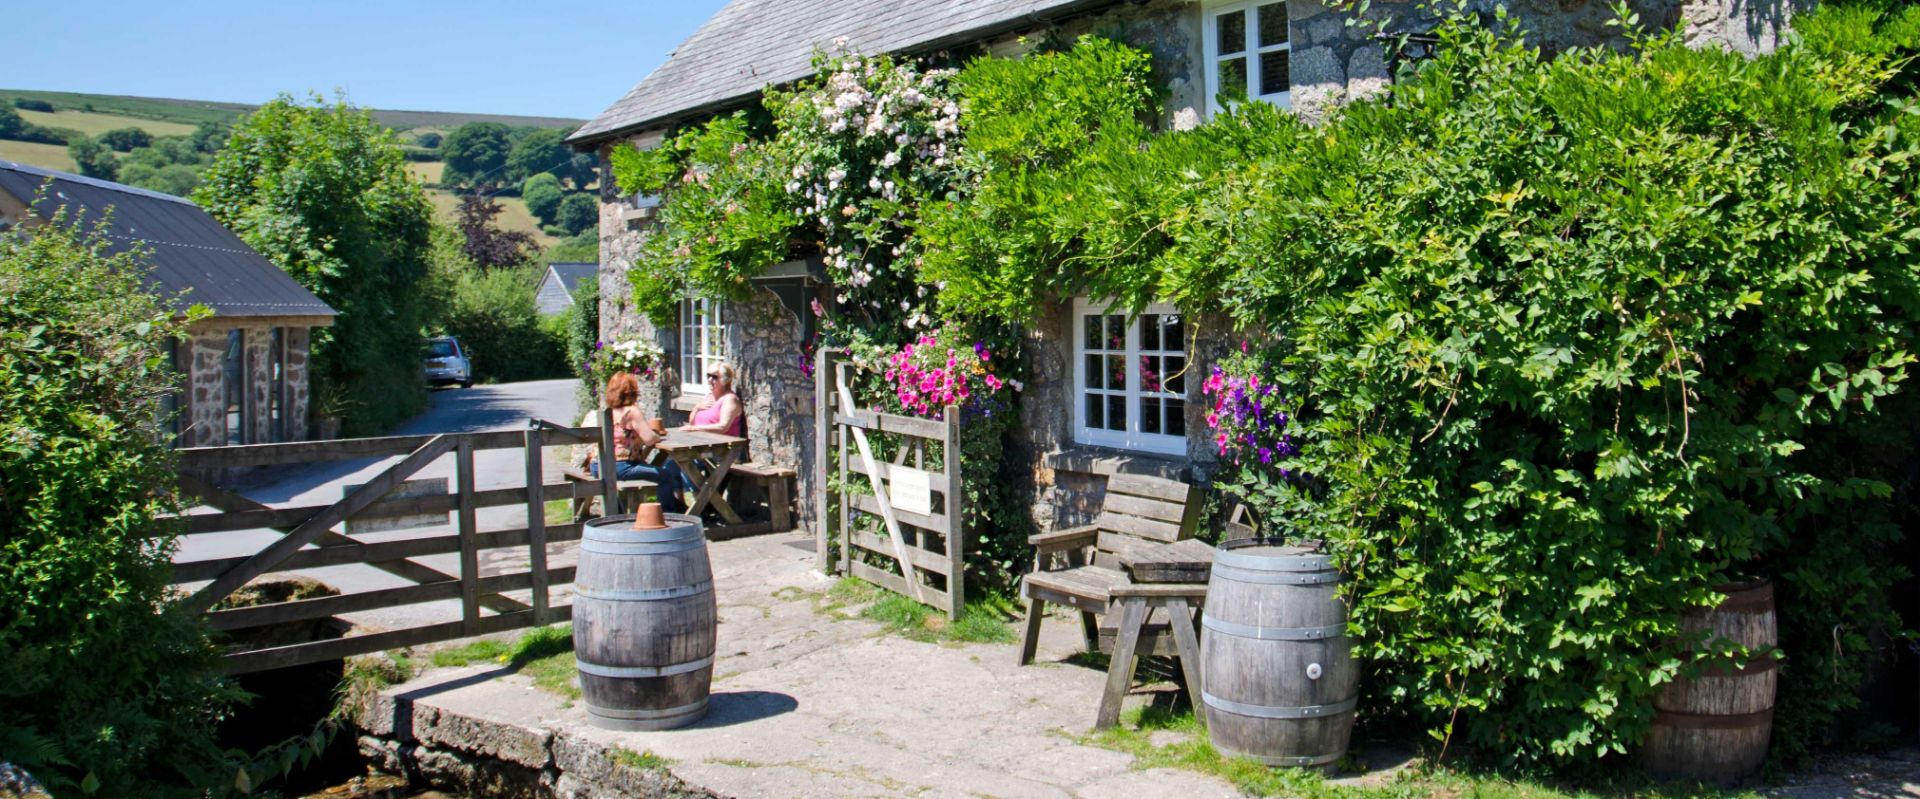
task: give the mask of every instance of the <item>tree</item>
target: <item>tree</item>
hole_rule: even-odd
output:
[[[447,135],[440,146],[446,166],[441,183],[447,186],[479,187],[496,183],[504,179],[503,171],[512,148],[509,128],[503,124],[491,122],[471,122],[462,125]]]
[[[200,169],[194,165],[173,163],[156,166],[145,163],[122,164],[119,177],[120,182],[141,188],[181,197],[189,196],[199,183]]]
[[[575,190],[585,190],[598,180],[599,159],[595,153],[574,153],[564,172],[555,172],[566,179]]]
[[[232,126],[221,122],[207,121],[199,124],[189,138],[194,149],[202,153],[211,154],[219,152],[225,145],[231,134]]]
[[[254,111],[236,127],[231,140],[204,174],[194,201],[340,312],[333,327],[315,331],[312,361],[316,391],[338,397],[344,430],[356,436],[383,432],[425,406],[425,392],[420,376],[420,331],[428,313],[420,284],[426,275],[432,208],[419,182],[411,175],[395,133],[373,121],[369,113],[342,102],[329,106],[316,97],[307,105],[283,95]]]
[[[33,100],[22,98],[18,98],[13,101],[13,107],[23,110],[27,110],[48,113],[54,113],[56,109],[50,102],[43,100]]]
[[[152,135],[145,130],[135,127],[126,127],[107,131],[99,135],[99,142],[119,152],[129,152],[134,149],[151,145],[153,141]]]
[[[213,735],[215,722],[237,695],[220,680],[221,663],[203,622],[170,603],[171,532],[158,518],[178,512],[171,454],[152,428],[155,397],[180,388],[164,363],[187,320],[142,285],[146,254],[74,224],[58,211],[45,224],[0,230],[0,542],[0,736],[0,759],[29,769],[61,796],[202,796],[183,782],[209,789],[233,782],[237,764],[223,754]]]
[[[14,108],[0,107],[0,139],[17,139],[20,133],[26,130],[30,126]]]
[[[68,153],[83,176],[108,180],[116,180],[118,171],[118,163],[110,149],[90,137],[80,135],[72,138],[68,144]]]
[[[436,149],[442,146],[444,136],[441,133],[433,131],[426,131],[416,135],[415,140],[415,144],[421,147],[431,149]]]
[[[558,210],[564,196],[559,179],[550,173],[543,172],[529,177],[521,187],[521,196],[531,214],[539,220],[543,226],[554,224]]]
[[[501,205],[490,197],[476,193],[469,193],[462,196],[457,213],[459,230],[463,237],[462,254],[480,269],[493,269],[517,265],[526,261],[529,249],[536,245],[532,234],[522,231],[503,231],[493,221],[502,211]]]
[[[575,193],[566,196],[560,205],[557,215],[557,223],[571,235],[577,235],[597,225],[599,214],[599,204],[594,197],[586,193]]]
[[[514,144],[507,161],[507,170],[512,180],[521,181],[543,173],[558,173],[570,170],[572,151],[562,143],[562,131],[550,127],[531,131]]]

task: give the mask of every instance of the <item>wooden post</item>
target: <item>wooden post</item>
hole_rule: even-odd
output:
[[[475,489],[472,439],[463,436],[459,439],[456,452],[458,519],[461,569],[460,573],[463,621],[470,635],[479,620],[478,585],[478,564],[474,494]]]
[[[947,482],[946,504],[945,509],[948,521],[946,542],[949,565],[947,577],[950,619],[957,621],[964,610],[964,552],[968,534],[964,518],[965,488],[961,470],[961,429],[959,408],[949,405],[944,410],[946,431],[943,449]]]
[[[543,434],[536,424],[525,432],[528,547],[531,576],[531,599],[535,626],[543,626],[548,623],[549,591],[547,564],[547,539],[545,521]]]
[[[828,447],[834,424],[831,411],[831,361],[828,348],[822,347],[815,353],[815,460],[812,471],[812,498],[815,511],[815,544],[817,568],[825,575],[835,572],[830,557],[829,535],[828,464],[833,454]]]
[[[618,481],[615,473],[618,463],[614,444],[613,423],[613,414],[611,408],[601,408],[600,413],[600,452],[598,458],[603,497],[603,516],[612,516],[620,513],[618,493]]]
[[[841,488],[837,493],[837,528],[839,532],[839,550],[840,572],[844,574],[851,571],[852,533],[850,500],[845,488],[849,481],[848,428],[836,421],[834,433],[835,443],[835,456],[838,463],[838,477]],[[837,364],[833,382],[836,392],[829,405],[830,416],[836,416],[849,410],[839,406],[838,383],[839,377]]]

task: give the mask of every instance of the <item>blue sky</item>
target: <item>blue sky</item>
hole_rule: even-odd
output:
[[[379,108],[591,118],[618,98],[724,4],[724,0],[574,0],[562,3],[426,0],[281,0],[154,2],[150,0],[59,0],[11,3],[0,21],[0,51],[7,54],[0,87],[259,103],[277,94],[345,91],[355,104]]]

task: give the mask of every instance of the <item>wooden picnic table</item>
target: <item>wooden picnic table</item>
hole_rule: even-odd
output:
[[[687,513],[699,517],[710,505],[719,513],[726,524],[741,525],[745,521],[726,500],[719,489],[731,469],[746,454],[748,439],[716,433],[669,429],[662,441],[653,447],[650,456],[652,464],[662,468],[669,462],[676,464],[692,479],[696,488],[695,495],[689,500]]]

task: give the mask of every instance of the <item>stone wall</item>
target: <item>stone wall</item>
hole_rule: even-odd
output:
[[[1202,379],[1238,339],[1223,316],[1188,320],[1191,358],[1186,377],[1187,454],[1181,457],[1137,453],[1079,444],[1074,441],[1073,405],[1079,394],[1073,382],[1073,332],[1076,328],[1070,300],[1048,304],[1027,334],[1025,344],[1026,388],[1021,397],[1021,425],[1017,436],[1025,446],[1014,455],[1028,464],[1033,476],[1032,520],[1043,530],[1088,523],[1098,514],[1107,474],[1128,473],[1186,481],[1205,481],[1218,459],[1205,434],[1208,402],[1202,391]]]
[[[746,300],[724,302],[721,317],[727,331],[727,359],[739,375],[735,388],[746,408],[750,453],[754,462],[795,468],[800,475],[795,497],[802,524],[808,523],[814,509],[810,497],[814,459],[814,381],[801,366],[802,338],[799,320],[768,290],[755,286]],[[640,337],[655,341],[669,357],[658,381],[642,383],[640,407],[672,424],[684,423],[698,396],[681,396],[680,346],[676,324],[659,325],[632,310],[628,274],[651,223],[631,217],[627,203],[610,188],[603,192],[601,209],[600,336],[603,341]]]
[[[1347,26],[1350,15],[1330,8],[1321,0],[1288,0],[1292,108],[1307,120],[1321,121],[1337,104],[1378,94],[1390,84],[1390,66],[1381,46],[1372,39],[1373,25]],[[1685,42],[1695,47],[1720,47],[1743,53],[1762,53],[1774,49],[1792,14],[1812,8],[1811,0],[1628,0],[1644,24],[1662,29],[1683,26]],[[1620,29],[1607,25],[1615,16],[1608,0],[1498,0],[1526,33],[1527,41],[1550,58],[1573,48],[1599,45],[1618,48],[1627,45]],[[1418,33],[1431,30],[1438,21],[1430,10],[1411,0],[1381,0],[1373,4],[1366,15],[1368,22],[1386,19],[1391,33]],[[1469,0],[1468,10],[1489,19],[1496,0]]]
[[[177,410],[180,423],[179,447],[223,446],[227,444],[227,418],[225,410],[225,359],[230,329],[243,329],[243,367],[249,376],[242,419],[248,428],[242,440],[250,444],[271,442],[270,392],[272,388],[269,347],[275,319],[213,319],[199,321],[190,330],[179,363],[187,369],[184,392]],[[310,407],[309,364],[311,328],[283,326],[285,353],[283,372],[287,386],[281,412],[286,420],[285,441],[304,441],[310,437]]]

